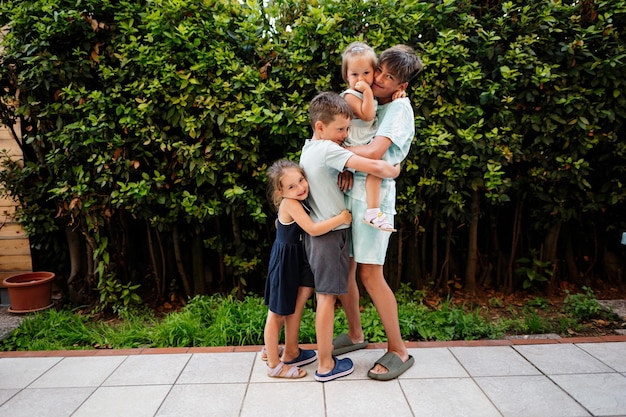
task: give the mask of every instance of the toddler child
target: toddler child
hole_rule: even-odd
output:
[[[357,41],[350,44],[344,51],[342,55],[342,75],[344,80],[350,87],[340,94],[348,103],[353,111],[354,117],[350,126],[348,137],[344,143],[344,147],[368,145],[374,137],[377,129],[376,111],[378,103],[373,94],[371,87],[374,81],[375,70],[378,66],[378,58],[373,48],[362,42]],[[386,232],[395,232],[396,230],[380,209],[380,192],[382,179],[373,175],[367,175],[365,184],[367,209],[362,220],[365,224]],[[399,91],[396,96],[403,97],[405,92]]]

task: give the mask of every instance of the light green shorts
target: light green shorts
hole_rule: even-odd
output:
[[[367,206],[366,202],[346,196],[346,205],[348,210],[351,211],[353,217],[352,226],[352,244],[350,254],[357,263],[366,264],[384,265],[387,250],[391,233],[378,230],[362,222]],[[394,215],[386,212],[385,214],[389,222],[393,224],[394,220]]]

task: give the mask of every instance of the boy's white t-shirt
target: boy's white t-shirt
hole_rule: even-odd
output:
[[[329,140],[307,139],[302,149],[300,164],[304,170],[309,184],[309,196],[307,200],[311,209],[310,215],[313,221],[317,222],[328,219],[341,213],[346,208],[344,194],[338,187],[338,174],[343,171],[348,159],[355,154]],[[342,224],[333,230],[338,230],[348,228],[348,224]]]
[[[409,98],[404,97],[383,105],[379,105],[377,110],[378,126],[375,136],[383,136],[389,138],[392,143],[382,158],[393,165],[403,161],[407,156],[415,134],[415,126],[414,113]],[[395,214],[395,206],[396,196],[395,179],[383,179],[380,192],[380,205],[383,212]],[[346,195],[351,198],[366,201],[365,180],[367,174],[362,172],[355,172],[353,186],[351,190],[346,191]]]

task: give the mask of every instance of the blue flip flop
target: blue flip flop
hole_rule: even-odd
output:
[[[297,366],[303,366],[311,363],[317,360],[317,353],[313,350],[299,349],[300,353],[299,353],[298,357],[291,361],[285,361],[284,363],[288,365]]]
[[[354,371],[354,367],[353,363],[351,359],[347,358],[340,359],[334,358],[335,362],[334,368],[328,373],[324,374],[319,374],[316,370],[315,375],[315,379],[320,382],[326,382],[330,381],[346,376],[350,374]]]

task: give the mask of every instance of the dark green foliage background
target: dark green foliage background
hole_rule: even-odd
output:
[[[9,26],[2,42],[2,123],[20,122],[16,137],[26,155],[23,166],[5,161],[0,184],[21,202],[20,220],[30,234],[37,267],[58,271],[73,302],[97,299],[101,308],[124,309],[148,294],[160,301],[173,292],[189,295],[235,291],[237,296],[262,291],[273,232],[273,216],[265,198],[265,169],[275,158],[295,157],[309,133],[307,104],[319,90],[341,91],[340,53],[348,43],[361,38],[379,51],[397,43],[410,44],[422,57],[426,68],[409,90],[416,112],[417,136],[398,183],[398,233],[393,236],[385,272],[394,289],[404,282],[415,288],[430,286],[446,291],[454,284],[473,292],[485,286],[508,291],[521,287],[554,288],[561,284],[624,286],[626,259],[618,237],[626,228],[626,135],[625,1],[532,2],[397,1],[208,1],[6,0],[0,3],[0,24]]]

